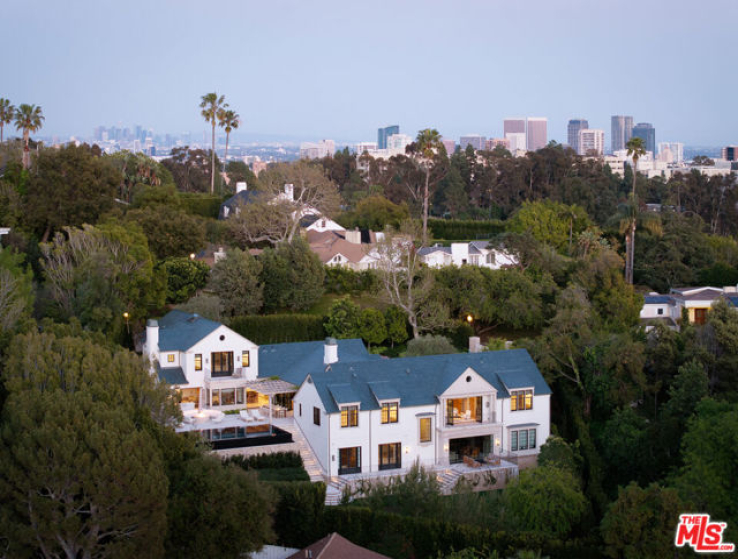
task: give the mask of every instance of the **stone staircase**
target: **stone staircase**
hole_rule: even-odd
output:
[[[284,430],[289,432],[292,436],[294,444],[302,459],[304,467],[308,474],[311,482],[325,481],[322,469],[312,449],[302,434],[299,428],[292,422],[280,422],[279,427]]]
[[[450,467],[443,470],[437,470],[437,479],[439,483],[441,493],[446,495],[451,494],[453,489],[462,473]]]
[[[347,486],[347,482],[341,478],[334,475],[326,485],[326,499],[325,504],[328,506],[339,505],[343,496],[343,489]]]

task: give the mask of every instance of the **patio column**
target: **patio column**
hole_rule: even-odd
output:
[[[273,395],[269,394],[269,422],[270,436],[272,433],[272,396]]]

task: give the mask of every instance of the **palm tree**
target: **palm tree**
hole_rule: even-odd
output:
[[[631,199],[630,203],[632,207],[630,227],[626,233],[626,257],[625,278],[627,283],[633,284],[634,256],[634,251],[636,227],[636,223],[638,216],[638,203],[636,189],[636,184],[638,168],[638,159],[646,153],[642,138],[634,137],[627,142],[627,155],[631,157],[633,162],[633,181]]]
[[[210,193],[214,195],[215,171],[215,134],[216,122],[218,118],[218,114],[225,109],[228,105],[224,100],[224,96],[219,96],[214,92],[202,96],[200,106],[202,110],[201,114],[205,120],[211,123],[212,129],[211,171],[211,184]]]
[[[637,225],[655,235],[661,235],[662,231],[662,223],[659,215],[651,212],[641,212],[636,199],[631,195],[628,201],[619,205],[618,212],[613,219],[619,227],[619,233],[625,236],[626,252],[626,270],[625,279],[627,283],[633,284],[634,260],[634,237]]]
[[[15,115],[16,110],[14,106],[10,104],[9,100],[0,97],[0,143],[4,142],[3,132],[4,134],[4,126],[11,123]]]
[[[22,160],[24,169],[30,168],[30,150],[29,145],[30,133],[38,131],[42,127],[42,123],[45,119],[40,106],[26,104],[22,104],[16,109],[15,116],[15,125],[17,130],[23,130],[24,151]]]
[[[423,215],[422,238],[422,246],[428,246],[428,240],[427,226],[429,210],[429,186],[432,163],[434,157],[442,147],[441,136],[439,132],[435,129],[426,129],[419,131],[414,144],[411,150],[419,164],[423,169],[425,173],[425,181],[423,195]]]
[[[221,110],[218,114],[219,126],[223,127],[226,133],[226,141],[224,159],[224,169],[227,164],[227,153],[229,142],[229,136],[232,130],[238,129],[240,122],[240,116],[233,110]]]

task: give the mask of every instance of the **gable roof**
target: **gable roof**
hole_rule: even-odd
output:
[[[334,532],[303,549],[289,556],[287,559],[303,559],[310,556],[314,559],[345,559],[349,557],[353,559],[389,559],[389,557],[356,545]]]
[[[311,250],[316,253],[323,263],[329,262],[334,257],[339,254],[343,256],[348,262],[358,263],[365,257],[373,245],[365,243],[353,243],[345,239],[345,235],[333,230],[320,232],[310,230],[307,234],[307,239]]]
[[[673,300],[671,296],[665,295],[645,295],[644,298],[644,304],[672,304]]]
[[[157,365],[157,373],[160,381],[171,385],[184,385],[189,383],[181,367],[174,367],[162,368]]]
[[[177,310],[173,310],[158,320],[159,330],[159,351],[186,351],[215,330],[220,327],[220,323],[192,314]]]
[[[359,401],[362,410],[380,408],[376,390],[382,391],[385,381],[387,388],[392,390],[393,398],[400,398],[403,406],[435,405],[442,394],[470,367],[497,390],[498,397],[503,398],[509,397],[508,389],[533,388],[536,395],[551,394],[550,389],[527,351],[523,349],[467,354],[455,354],[385,359],[379,361],[369,360],[353,362],[340,362],[309,374],[327,413],[339,412],[333,389],[339,385],[342,395],[349,391],[355,395],[351,402]]]
[[[318,373],[325,370],[324,357],[324,341],[285,343],[259,346],[259,378],[268,378],[274,376],[298,386],[303,382],[308,374]],[[343,339],[337,341],[338,363],[353,363],[363,361],[375,362],[381,359],[380,356],[368,353],[361,339]]]
[[[250,190],[244,190],[237,193],[220,205],[219,214],[219,219],[224,219],[226,217],[223,210],[227,207],[230,211],[243,204],[247,204],[255,200],[264,193],[260,191]]]
[[[430,247],[422,247],[417,250],[417,254],[421,256],[426,256],[432,254],[436,252],[441,252],[445,254],[451,255],[452,251],[451,252],[451,247],[439,246],[432,246]]]

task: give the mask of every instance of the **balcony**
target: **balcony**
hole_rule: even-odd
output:
[[[204,371],[204,379],[207,384],[216,384],[231,381],[245,379],[245,369],[242,367],[238,367],[229,372],[219,372],[213,373],[211,369],[205,368]]]

